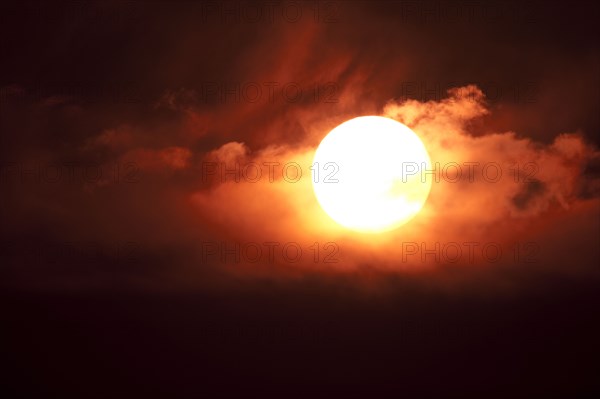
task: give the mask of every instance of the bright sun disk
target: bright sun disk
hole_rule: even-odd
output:
[[[332,219],[344,227],[361,232],[380,232],[392,230],[404,224],[416,215],[424,205],[431,188],[431,181],[425,177],[422,171],[430,169],[430,158],[422,141],[411,129],[399,122],[388,118],[376,116],[363,116],[346,121],[335,128],[322,140],[315,154],[313,165],[313,187],[319,204]]]

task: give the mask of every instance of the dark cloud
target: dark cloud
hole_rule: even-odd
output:
[[[522,190],[513,197],[512,200],[515,206],[520,209],[525,209],[531,202],[534,198],[544,192],[545,188],[544,184],[538,180],[533,179],[525,184]]]

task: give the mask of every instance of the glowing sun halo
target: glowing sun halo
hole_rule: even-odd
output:
[[[422,141],[410,128],[392,119],[375,116],[363,116],[346,121],[335,128],[322,140],[315,154],[313,165],[313,185],[315,194],[320,205],[331,218],[344,227],[361,232],[381,232],[395,229],[413,218],[423,207],[431,188],[431,179],[425,179],[422,170],[430,170],[430,158]]]

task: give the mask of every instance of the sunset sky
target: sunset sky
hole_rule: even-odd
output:
[[[600,262],[600,62],[596,8],[584,2],[360,1],[254,1],[194,2],[17,2],[0,6],[0,207],[3,376],[0,389],[11,397],[198,397],[203,394],[262,393],[282,398],[300,392],[378,397],[391,392],[397,397],[528,397],[577,394],[597,389],[598,325]],[[356,232],[335,222],[318,203],[313,187],[313,158],[321,140],[342,122],[366,115],[389,117],[409,127],[421,139],[436,170],[425,205],[411,220],[396,229],[378,233]],[[375,182],[379,171],[365,163]],[[370,154],[356,152],[357,161],[369,159]]]

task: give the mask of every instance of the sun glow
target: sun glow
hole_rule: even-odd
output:
[[[374,116],[365,116],[352,119],[341,124],[332,130],[321,142],[315,154],[313,165],[313,186],[316,197],[323,210],[337,223],[349,229],[364,232],[383,232],[397,228],[413,218],[423,207],[431,188],[431,181],[422,172],[430,169],[430,159],[424,145],[418,136],[406,126],[389,118]]]

